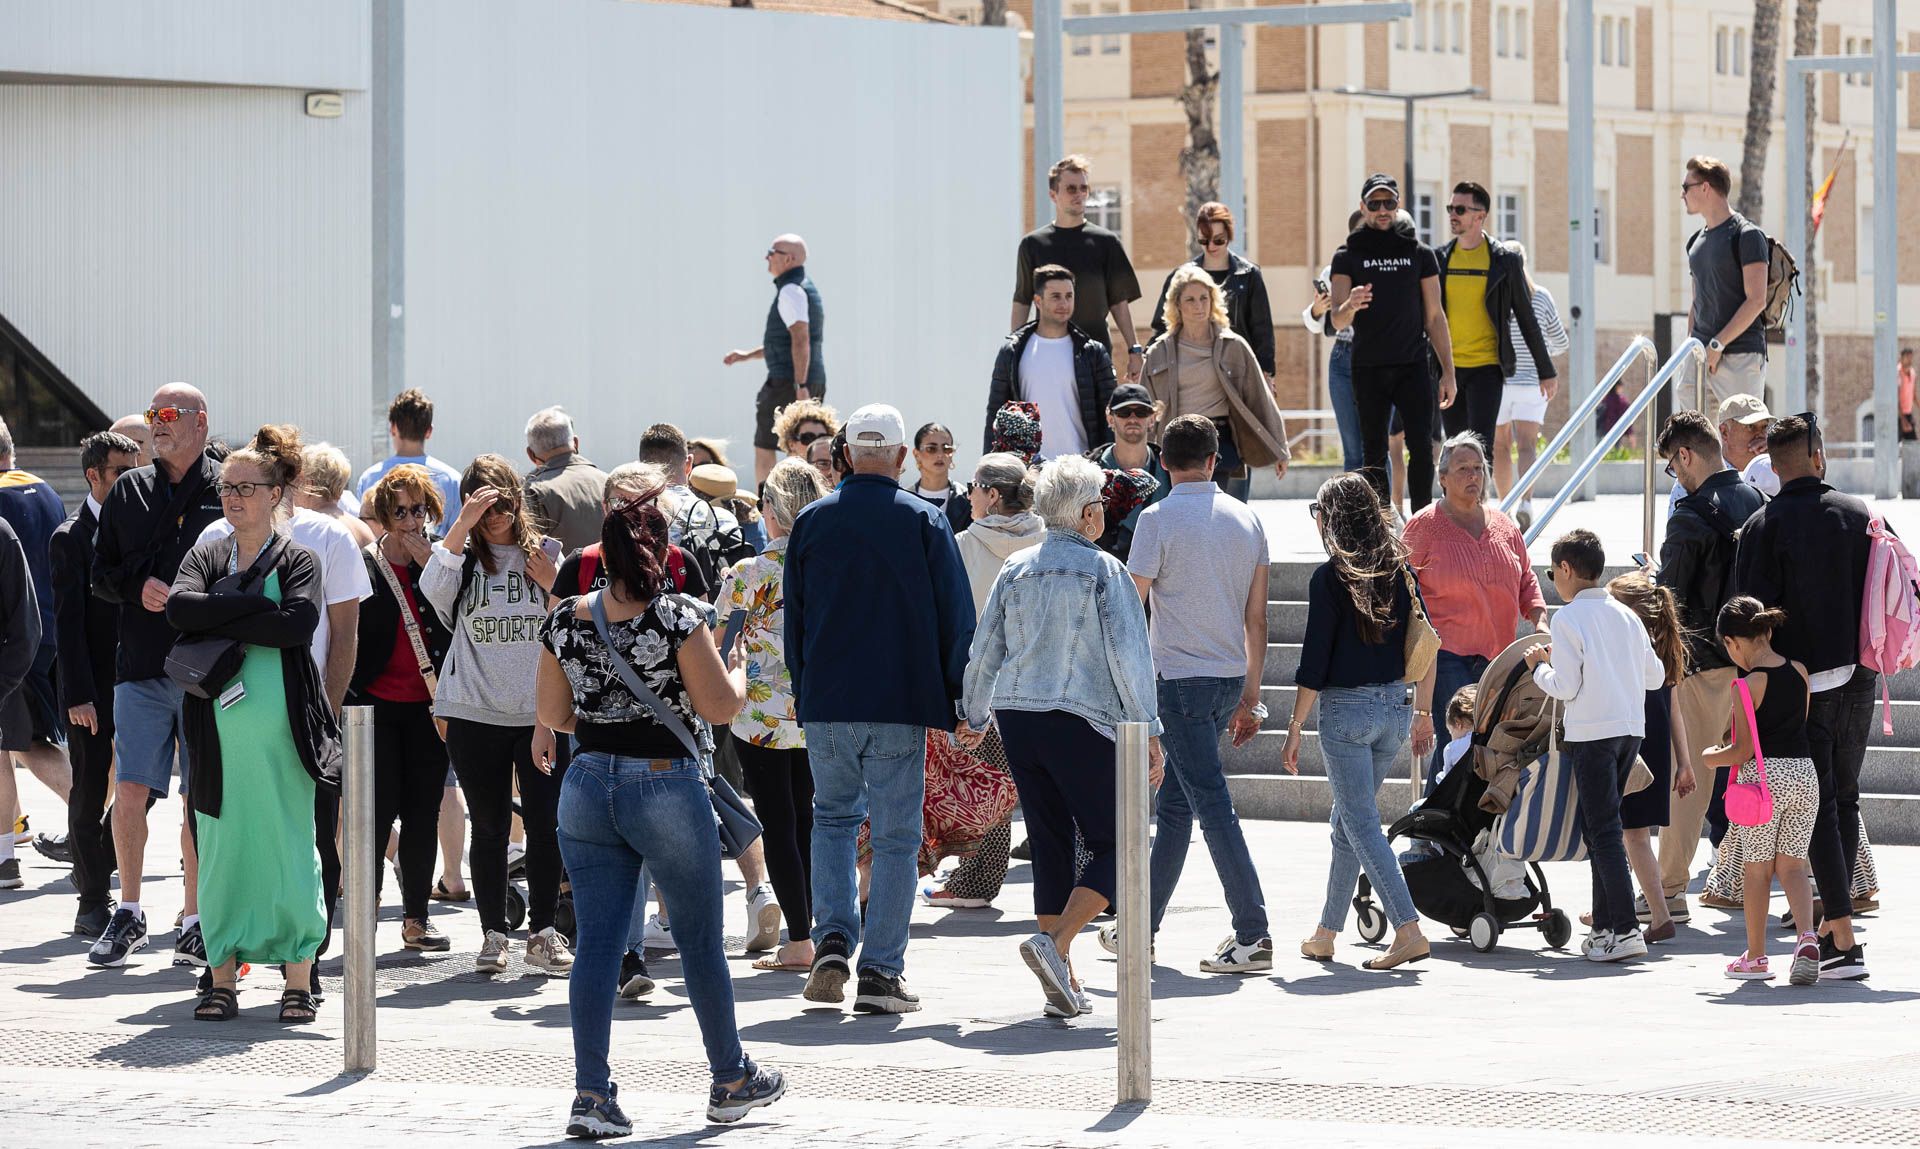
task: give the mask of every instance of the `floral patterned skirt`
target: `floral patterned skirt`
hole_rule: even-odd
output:
[[[934,874],[943,858],[972,856],[994,827],[1005,821],[1019,801],[1011,775],[984,758],[973,755],[955,745],[947,731],[928,729],[925,759],[925,798],[923,808],[923,840],[918,857],[918,871],[923,877]],[[870,827],[862,826],[857,846],[860,863],[871,859]],[[984,756],[997,752],[1002,757],[997,730],[991,730],[979,750]]]

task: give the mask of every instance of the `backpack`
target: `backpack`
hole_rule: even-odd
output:
[[[1869,555],[1863,591],[1859,664],[1880,673],[1883,698],[1883,734],[1892,734],[1889,676],[1920,663],[1920,564],[1878,517],[1868,522]]]
[[[1793,297],[1800,294],[1798,264],[1784,245],[1762,230],[1768,251],[1765,301],[1757,320],[1766,331],[1783,330],[1793,308]],[[1730,236],[1737,262],[1741,229],[1736,228]],[[1689,252],[1706,229],[1701,229],[1689,238],[1686,247]]]
[[[596,542],[582,549],[578,571],[578,594],[583,595],[591,592],[601,563],[601,546]],[[677,592],[684,589],[686,579],[685,556],[680,547],[669,545],[667,557],[667,569],[673,590]]]

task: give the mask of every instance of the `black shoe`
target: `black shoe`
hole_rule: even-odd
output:
[[[857,994],[854,1006],[855,1013],[892,1014],[916,1012],[921,1009],[919,997],[908,991],[903,976],[889,976],[872,971],[862,971],[859,977]]]
[[[1834,943],[1830,935],[1821,938],[1820,980],[1863,980],[1869,976],[1864,956],[1864,943],[1857,943],[1850,949],[1842,950]]]
[[[1813,903],[1813,914],[1814,922],[1810,929],[1817,932],[1825,920],[1823,903],[1817,897]],[[1781,914],[1779,919],[1780,927],[1783,931],[1793,931],[1797,928],[1793,913],[1790,909]]]
[[[0,863],[0,889],[17,889],[22,887],[24,883],[20,871],[18,859],[10,857]]]
[[[33,841],[34,848],[43,856],[64,865],[72,865],[71,849],[67,834],[49,835],[43,833],[36,835]]]
[[[587,1094],[577,1093],[572,1105],[566,1133],[571,1138],[594,1140],[628,1136],[632,1131],[632,1124],[617,1104],[617,1085],[610,1085],[609,1094],[606,1098],[598,1100]]]
[[[830,933],[816,947],[816,952],[803,993],[804,1000],[837,1004],[844,1000],[844,986],[851,976],[850,944],[844,936]]]
[[[1020,843],[1011,848],[1009,855],[1012,859],[1022,861],[1031,861],[1032,856],[1030,839],[1023,839]]]
[[[618,993],[621,998],[629,1000],[641,1000],[651,995],[656,986],[641,955],[629,949],[622,958]]]
[[[783,1075],[777,1070],[764,1070],[748,1059],[745,1065],[745,1078],[739,1087],[731,1090],[717,1083],[711,1087],[707,1115],[709,1120],[720,1123],[730,1123],[739,1120],[753,1109],[771,1104],[783,1097],[785,1084]]]
[[[123,907],[116,910],[99,939],[89,951],[88,960],[90,965],[102,968],[115,968],[124,966],[131,953],[147,947],[148,931],[144,915],[138,916]]]
[[[202,932],[199,924],[196,920],[192,925],[185,928],[177,938],[173,960],[173,965],[181,967],[206,968],[208,961]]]
[[[115,906],[112,902],[101,905],[81,908],[76,915],[72,931],[74,935],[91,938],[98,938],[102,936],[111,921]]]

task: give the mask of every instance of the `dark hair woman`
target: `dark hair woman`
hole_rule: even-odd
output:
[[[568,1131],[571,1136],[620,1136],[632,1130],[618,1103],[608,1064],[612,1008],[643,863],[673,909],[674,937],[712,1075],[708,1117],[729,1122],[782,1096],[782,1075],[758,1068],[740,1048],[722,926],[721,849],[708,787],[713,745],[709,723],[731,721],[747,695],[744,649],[739,643],[723,665],[714,640],[711,606],[671,589],[667,570],[668,524],[656,488],[608,513],[600,544],[609,582],[605,590],[557,603],[541,628],[537,680],[540,718],[554,729],[573,734],[577,749],[561,787],[559,840],[571,880],[579,926],[578,957],[569,988],[577,1088]]]
[[[183,729],[191,760],[189,804],[199,860],[199,913],[212,984],[195,1010],[197,1020],[227,1020],[237,1015],[236,965],[284,965],[286,980],[279,1016],[283,1022],[311,1022],[317,1014],[311,963],[328,933],[315,828],[316,789],[338,791],[340,736],[309,648],[321,618],[319,564],[313,553],[287,536],[282,501],[299,465],[299,441],[289,428],[263,427],[251,444],[227,457],[218,490],[232,536],[198,544],[185,556],[167,602],[166,618],[185,638],[212,637],[237,640],[245,656],[216,699],[187,694]]]
[[[1318,739],[1333,803],[1333,853],[1321,917],[1314,933],[1300,945],[1305,958],[1330,961],[1362,869],[1382,898],[1397,935],[1388,953],[1362,963],[1366,969],[1386,969],[1425,958],[1429,952],[1408,887],[1382,828],[1376,797],[1411,729],[1413,712],[1407,700],[1405,638],[1412,602],[1407,550],[1394,533],[1392,521],[1366,477],[1349,471],[1326,481],[1311,508],[1328,558],[1310,578],[1307,630],[1296,680],[1296,697],[1281,758],[1288,772],[1297,775],[1303,725],[1318,700]]]
[[[365,503],[384,533],[362,555],[373,590],[359,612],[357,654],[348,701],[372,707],[375,736],[374,849],[382,854],[396,817],[400,824],[397,863],[405,916],[401,938],[406,949],[446,951],[451,943],[428,921],[438,822],[448,768],[447,753],[433,721],[433,682],[447,653],[451,635],[420,592],[420,582],[433,550],[425,524],[442,519],[444,503],[431,473],[420,465],[403,464],[387,472],[368,493]],[[377,892],[384,876],[378,856],[374,871]]]
[[[914,433],[913,454],[917,471],[915,483],[910,489],[919,497],[941,508],[953,533],[957,535],[971,525],[972,515],[969,486],[955,481],[951,474],[956,442],[949,428],[939,422],[928,422]]]

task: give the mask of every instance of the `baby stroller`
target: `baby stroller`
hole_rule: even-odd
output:
[[[1457,937],[1466,937],[1477,952],[1491,952],[1504,929],[1537,928],[1551,948],[1563,948],[1572,937],[1572,923],[1565,912],[1552,906],[1546,878],[1537,863],[1526,863],[1525,897],[1495,897],[1496,883],[1472,850],[1476,839],[1493,825],[1496,816],[1480,809],[1477,803],[1487,786],[1465,759],[1449,770],[1430,796],[1390,826],[1389,836],[1429,843],[1440,851],[1439,855],[1405,863],[1402,871],[1417,911],[1448,926]],[[1389,927],[1382,910],[1373,902],[1371,884],[1363,873],[1353,903],[1361,936],[1370,943],[1383,939]]]

